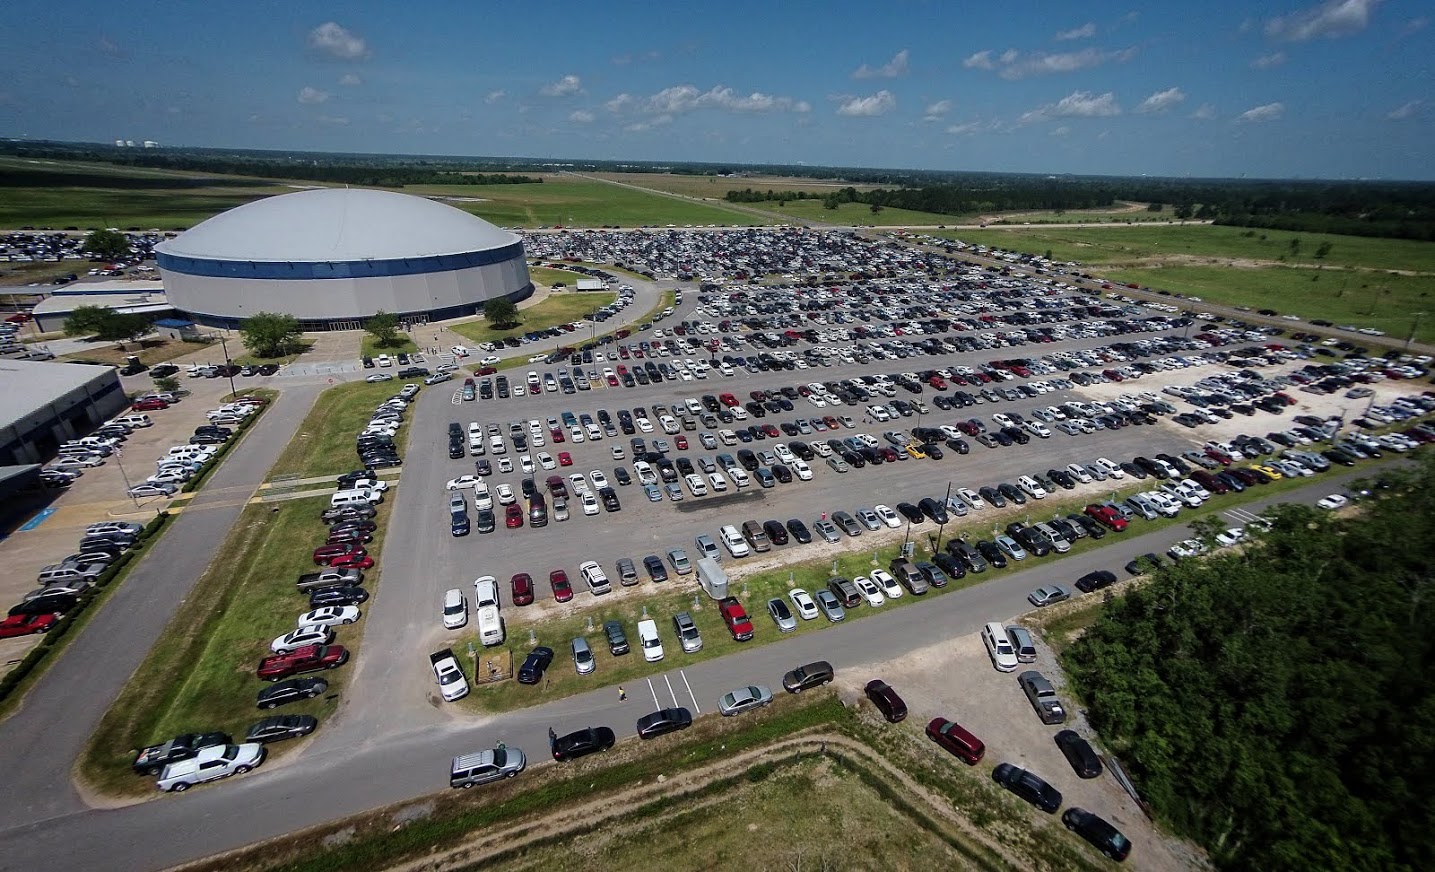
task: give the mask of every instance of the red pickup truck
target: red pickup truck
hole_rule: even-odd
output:
[[[728,597],[719,601],[720,613],[735,641],[748,641],[753,637],[754,627],[738,599],[734,597]]]
[[[262,660],[257,668],[257,676],[263,680],[278,681],[296,675],[326,669],[332,669],[343,665],[349,660],[349,652],[340,645],[309,645],[297,649],[290,653],[267,657]]]

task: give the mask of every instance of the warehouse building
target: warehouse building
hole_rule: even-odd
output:
[[[285,194],[246,204],[207,220],[155,248],[168,302],[185,316],[207,326],[234,328],[244,319],[261,312],[283,313],[297,318],[304,330],[357,329],[378,310],[397,315],[410,324],[477,314],[486,302],[499,297],[517,301],[533,293],[521,238],[466,212],[423,197],[369,189],[325,188]]]
[[[0,383],[7,387],[0,395],[0,467],[44,462],[54,457],[60,443],[86,434],[127,407],[129,402],[115,368],[106,366],[7,360],[0,360]]]

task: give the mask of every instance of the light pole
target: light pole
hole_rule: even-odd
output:
[[[941,552],[943,534],[945,525],[945,520],[939,527],[936,542],[934,549],[934,555]],[[943,504],[943,518],[947,517],[947,512],[949,511],[952,483],[949,481]]]
[[[227,337],[221,334],[220,339],[226,363],[226,367],[225,372],[231,386],[231,400],[237,395],[237,389],[233,380],[232,363],[227,351]]]
[[[1428,313],[1422,311],[1412,312],[1413,318],[1411,328],[1404,345],[1404,351],[1408,352],[1418,328],[1421,318]]]

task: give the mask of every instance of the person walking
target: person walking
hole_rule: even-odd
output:
[[[619,701],[626,701],[627,696],[625,689],[621,686],[619,686],[618,691]]]

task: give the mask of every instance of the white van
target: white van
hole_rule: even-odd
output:
[[[638,636],[645,660],[650,663],[660,661],[664,658],[664,654],[661,641],[659,637],[655,620],[647,619],[639,622],[637,626]]]
[[[505,625],[497,605],[491,605],[476,608],[475,613],[479,634],[480,641],[485,647],[500,645],[505,641]]]
[[[719,529],[720,539],[733,558],[740,558],[749,556],[751,548],[736,527],[732,525],[725,525]]]
[[[339,508],[351,506],[362,506],[367,507],[382,501],[382,494],[366,489],[361,490],[352,489],[338,491],[331,496],[331,508]]]

